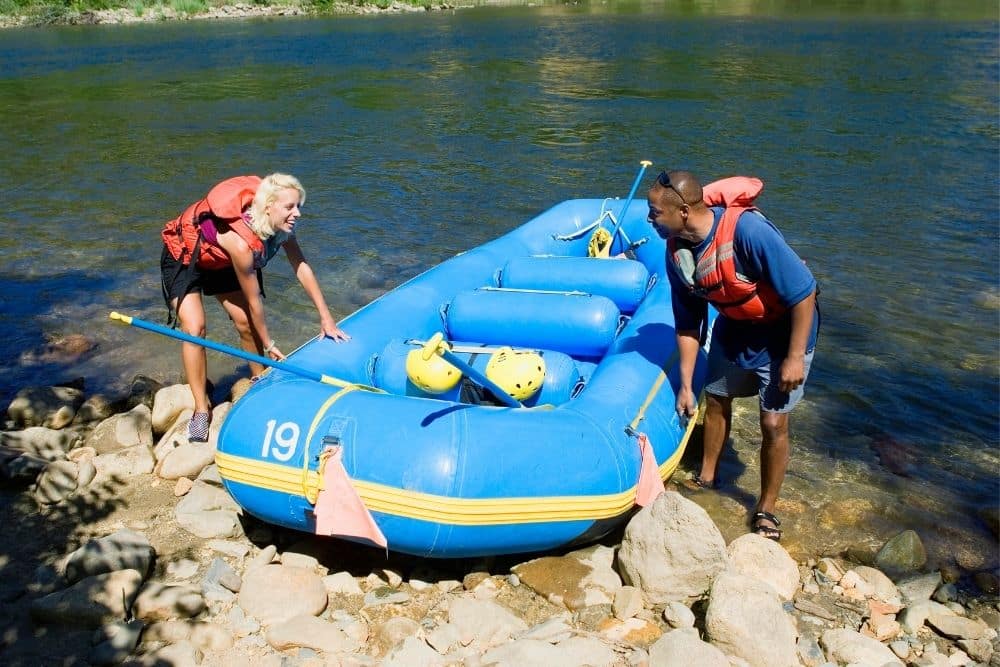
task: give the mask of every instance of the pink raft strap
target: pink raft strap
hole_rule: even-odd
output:
[[[664,482],[660,476],[653,448],[647,436],[643,433],[639,433],[637,439],[641,456],[641,466],[636,495],[636,504],[642,507],[649,505],[665,490]]]
[[[353,486],[341,461],[342,447],[327,447],[321,455],[321,473],[322,485],[313,511],[316,518],[315,534],[364,538],[383,548],[387,548],[387,541]]]

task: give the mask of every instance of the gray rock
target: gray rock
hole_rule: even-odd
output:
[[[130,655],[137,645],[145,624],[140,620],[135,619],[129,622],[119,621],[103,627],[97,631],[93,642],[95,645],[88,657],[88,661],[95,665],[114,665],[122,662]]]
[[[244,637],[256,633],[260,628],[260,623],[245,614],[241,607],[234,605],[229,611],[227,615],[228,622],[237,637]]]
[[[204,656],[203,652],[196,646],[190,642],[185,640],[163,647],[151,656],[152,662],[150,663],[156,667],[167,665],[174,667],[191,667],[195,665],[200,665]]]
[[[330,594],[349,595],[363,595],[364,593],[357,581],[350,572],[343,571],[325,576],[323,579],[324,584]]]
[[[730,543],[727,548],[731,569],[741,574],[754,577],[770,585],[783,600],[790,600],[798,589],[800,580],[798,566],[781,545],[774,541],[752,533],[748,533],[737,538]]]
[[[182,558],[178,560],[168,563],[166,567],[166,572],[168,576],[174,579],[183,580],[193,577],[198,571],[199,565],[197,561],[187,558]]]
[[[64,572],[68,583],[74,583],[86,577],[126,569],[136,570],[145,578],[149,572],[155,557],[155,550],[144,535],[127,529],[122,529],[110,535],[90,541],[69,555],[65,563]]]
[[[948,608],[938,603],[928,600],[924,600],[912,604],[906,607],[897,617],[903,630],[910,634],[915,634],[923,625],[929,615],[933,613],[938,614],[954,614]]]
[[[0,479],[7,480],[16,480],[28,482],[35,480],[45,469],[50,461],[9,448],[0,446]]]
[[[175,508],[175,516],[179,524],[188,531],[202,538],[229,538],[242,535],[242,527],[239,521],[239,514],[243,511],[223,489],[214,487],[203,482],[195,481],[190,492],[179,501]]]
[[[440,656],[422,640],[415,637],[409,637],[387,655],[381,663],[382,667],[412,667],[413,665],[430,666],[444,664],[444,658]]]
[[[461,637],[458,630],[455,626],[448,623],[445,623],[438,626],[426,634],[426,642],[441,655],[447,654],[452,648],[460,643]],[[542,638],[535,638],[544,640]]]
[[[214,550],[237,559],[243,559],[249,552],[250,548],[247,544],[235,541],[212,539],[207,542],[207,546]]]
[[[242,581],[239,575],[230,565],[220,558],[215,558],[211,563],[205,576],[202,583],[203,588],[219,586],[234,593],[238,593],[241,587]]]
[[[153,405],[156,393],[164,387],[163,383],[157,380],[141,374],[137,374],[132,380],[126,401],[126,409],[130,410],[135,407],[141,404],[152,410]]]
[[[958,590],[956,585],[952,583],[946,583],[938,587],[932,596],[932,599],[937,602],[944,604],[957,601],[958,597]]]
[[[613,607],[613,611],[616,618],[623,620],[634,617],[643,607],[642,593],[636,588],[631,586],[624,586],[619,589],[614,598]]]
[[[138,445],[114,452],[100,455],[92,459],[97,471],[96,481],[103,482],[126,479],[137,475],[151,473],[155,463],[151,449],[144,445]]]
[[[184,409],[194,411],[194,399],[188,384],[178,384],[164,387],[155,392],[151,414],[151,423],[155,433],[163,433],[167,431]]]
[[[893,583],[891,579],[878,569],[865,566],[858,566],[852,569],[863,581],[871,587],[874,597],[885,602],[892,603],[900,603],[901,596],[896,585]]]
[[[556,616],[532,627],[518,637],[518,639],[529,639],[545,641],[552,644],[558,643],[566,640],[573,636],[574,632],[572,627],[568,622],[566,618]]]
[[[404,591],[397,591],[388,586],[381,586],[365,594],[364,599],[364,607],[375,607],[387,604],[400,604],[409,601],[410,595]]]
[[[942,582],[941,572],[937,572],[911,577],[902,581],[897,584],[897,588],[905,605],[910,605],[922,601],[929,600],[936,589]]]
[[[84,392],[79,389],[61,386],[50,386],[48,387],[28,387],[20,390],[8,407],[7,414],[17,428],[40,426],[59,430],[71,423],[84,398]]]
[[[38,426],[34,426],[17,431],[8,431],[0,432],[0,445],[48,461],[52,461],[65,458],[67,453],[83,442],[83,437],[74,429],[61,430]]]
[[[136,617],[151,622],[179,618],[193,618],[202,612],[206,607],[204,598],[198,589],[190,585],[169,585],[156,582],[151,582],[144,587],[135,600],[133,611]]]
[[[113,415],[99,424],[85,441],[85,445],[94,448],[98,454],[105,454],[140,445],[151,449],[153,442],[151,421],[149,408],[144,405],[138,405],[129,412]]]
[[[484,650],[503,643],[527,630],[526,623],[502,606],[490,600],[479,600],[463,598],[457,598],[450,604],[448,622],[457,627],[462,639],[462,644],[466,646],[471,645],[480,650]]]
[[[770,585],[752,578],[743,577],[729,570],[719,575],[713,582],[705,618],[705,633],[710,642],[726,654],[746,660],[750,665],[766,665],[770,667],[798,667],[796,631],[792,618],[784,611],[780,598]]]
[[[134,570],[123,570],[86,578],[67,588],[50,594],[32,601],[30,608],[31,617],[38,623],[66,625],[76,627],[93,628],[126,618],[142,583],[142,575]]]
[[[327,593],[321,577],[312,570],[278,565],[266,565],[245,572],[239,596],[239,604],[249,614],[268,624],[280,623],[301,615],[318,615],[326,608],[328,601]]]
[[[49,505],[57,504],[69,497],[76,491],[78,483],[78,476],[79,470],[77,464],[67,460],[58,460],[48,463],[37,480],[34,497],[40,504]]]
[[[379,654],[386,655],[409,638],[418,636],[421,631],[421,625],[415,620],[402,616],[396,616],[388,619],[375,630],[373,637],[375,645],[379,648]],[[456,626],[451,626],[457,636],[458,633]]]
[[[176,447],[169,450],[159,462],[156,468],[157,475],[163,479],[174,480],[182,477],[195,478],[208,466],[215,461],[216,449],[209,443],[200,443],[182,442]]]
[[[649,648],[649,667],[672,667],[680,665],[689,665],[701,667],[729,667],[730,663],[726,655],[718,648],[701,640],[695,633],[674,630],[665,634]]]
[[[981,663],[989,663],[994,652],[992,642],[988,639],[961,639],[956,643],[974,660]]]
[[[817,640],[811,636],[800,636],[797,642],[797,649],[799,658],[802,664],[806,667],[819,667],[827,660]]]
[[[693,627],[695,623],[695,616],[689,607],[680,602],[673,601],[666,604],[663,613],[664,620],[673,628],[680,628]]]
[[[882,666],[903,664],[889,648],[876,640],[849,629],[831,629],[822,634],[820,641],[830,659],[842,663],[856,663]]]
[[[875,566],[891,576],[896,577],[917,571],[926,564],[927,557],[925,549],[917,533],[912,530],[907,530],[898,534],[886,542],[875,556]]]
[[[708,590],[715,575],[724,569],[729,563],[725,542],[719,530],[703,508],[674,492],[666,492],[636,514],[627,525],[618,555],[621,574],[626,582],[639,588],[649,603],[658,604],[700,595]]]
[[[341,652],[353,652],[361,647],[333,624],[309,614],[303,614],[276,624],[269,628],[265,636],[268,643],[280,652],[295,648],[306,648],[334,654]]]
[[[926,619],[927,623],[933,627],[936,631],[946,637],[953,639],[982,639],[987,628],[982,622],[952,614],[930,613]]]

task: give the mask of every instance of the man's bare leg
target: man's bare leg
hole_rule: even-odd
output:
[[[704,418],[703,437],[703,454],[701,468],[699,476],[702,482],[709,486],[715,483],[717,476],[719,463],[726,443],[729,437],[732,418],[732,398],[706,394],[706,410]]]
[[[782,414],[760,411],[760,423],[762,435],[762,443],[760,459],[761,477],[761,494],[755,511],[759,511],[774,514],[776,504],[787,469],[790,457],[789,431],[788,427],[789,419],[788,414]],[[760,519],[754,522],[754,527],[761,526],[769,528],[778,528],[771,520]]]

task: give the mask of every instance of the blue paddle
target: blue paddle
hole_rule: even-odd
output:
[[[647,160],[640,161],[640,168],[631,187],[624,205],[620,213],[616,224],[611,234],[611,239],[609,243],[609,249],[613,245],[616,238],[623,223],[625,215],[637,190],[645,170],[653,163]]]
[[[509,407],[518,408],[524,408],[523,404],[513,397],[482,373],[456,355],[452,353],[448,343],[444,342],[443,333],[437,332],[422,346],[421,355],[426,362],[434,354],[438,354],[451,364],[485,388],[491,391],[497,399]]]
[[[312,380],[335,386],[342,387],[354,386],[373,391],[381,392],[382,390],[350,382],[284,362],[277,361],[203,338],[192,335],[134,317],[113,312],[109,314],[110,319],[166,336],[194,344],[266,366],[271,367]]]

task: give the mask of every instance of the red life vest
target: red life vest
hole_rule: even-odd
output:
[[[703,187],[703,201],[708,206],[725,206],[712,239],[704,249],[696,265],[691,290],[707,300],[723,315],[734,320],[769,322],[779,319],[787,310],[772,287],[765,282],[754,282],[737,275],[733,244],[737,223],[743,212],[757,209],[751,205],[763,189],[763,181],[749,177],[731,177],[713,182]],[[679,253],[680,249],[675,238],[668,240],[669,253],[676,268],[681,275]]]
[[[248,245],[253,255],[255,269],[264,265],[264,243],[242,218],[242,214],[250,205],[261,182],[260,177],[249,175],[226,179],[212,188],[205,198],[191,205],[178,217],[166,224],[160,235],[173,257],[185,265],[190,264],[193,257],[198,269],[217,270],[231,266],[232,262],[228,253],[215,243],[209,243],[202,234],[200,226],[207,219],[213,219],[219,232],[227,228],[236,232]]]

